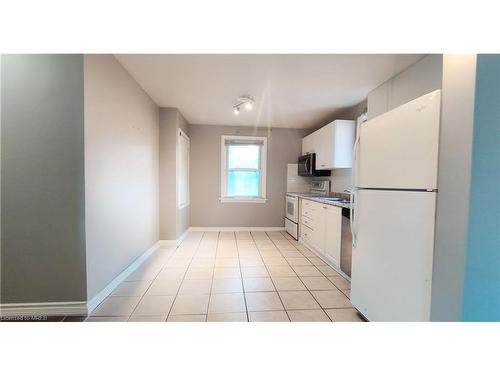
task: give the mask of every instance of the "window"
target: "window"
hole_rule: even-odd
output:
[[[183,131],[179,129],[178,135],[177,150],[176,175],[177,173],[177,204],[178,208],[184,208],[190,204],[189,170],[189,161],[190,139]]]
[[[267,137],[222,136],[221,141],[221,202],[253,202],[262,203],[266,201],[266,169]]]

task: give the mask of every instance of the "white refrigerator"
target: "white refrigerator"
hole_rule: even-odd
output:
[[[414,100],[364,123],[359,128],[359,138],[355,150],[353,205],[354,212],[352,226],[353,242],[351,288],[351,301],[358,311],[370,321],[430,321],[430,311],[436,201],[441,91],[437,90]]]

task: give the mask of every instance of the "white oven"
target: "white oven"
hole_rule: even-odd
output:
[[[298,196],[286,194],[285,199],[285,229],[293,238],[298,239],[298,214],[299,206],[298,202],[299,202]]]
[[[296,196],[286,195],[286,218],[287,218],[293,222],[297,223],[298,221],[298,197]]]
[[[294,239],[298,240],[299,234],[299,196],[327,196],[330,190],[330,180],[315,180],[310,182],[310,191],[303,193],[286,193],[285,198],[285,229]]]

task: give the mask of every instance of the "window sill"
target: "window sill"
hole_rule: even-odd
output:
[[[222,203],[266,203],[268,199],[264,198],[234,198],[226,197],[222,197],[218,200]]]

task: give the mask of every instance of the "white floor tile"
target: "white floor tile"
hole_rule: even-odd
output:
[[[246,312],[245,302],[243,293],[230,293],[228,294],[212,294],[210,297],[209,314],[216,313],[244,312]]]
[[[90,316],[85,319],[85,322],[127,322],[128,320],[128,316]]]
[[[139,302],[140,298],[135,296],[131,297],[112,297],[114,296],[106,298],[92,313],[91,316],[127,316],[131,315],[133,311]]]
[[[363,322],[362,318],[360,317],[355,309],[351,308],[347,308],[345,309],[326,309],[325,311],[333,322]]]
[[[170,315],[167,320],[167,322],[205,322],[206,320],[206,315],[203,314],[199,315],[191,315],[185,314],[187,315]]]
[[[327,291],[311,291],[315,299],[318,301],[322,308],[326,309],[331,308],[341,308],[352,307],[349,299],[341,292],[337,290],[331,290]]]
[[[346,290],[350,289],[351,285],[350,284],[347,280],[340,276],[331,276],[327,278],[339,289],[342,290]]]
[[[308,290],[337,290],[336,286],[329,281],[326,277],[322,276],[318,277],[301,277],[302,282],[304,283]]]
[[[295,271],[298,276],[323,276],[321,272],[314,266],[292,266],[293,270]]]
[[[243,267],[242,265],[241,270],[243,278],[260,277],[269,277],[269,274],[266,267],[262,266],[252,267]]]
[[[210,294],[211,287],[212,283],[212,279],[185,279],[182,283],[178,292],[179,295],[188,294]]]
[[[314,253],[293,239],[285,232],[191,232],[179,247],[159,250],[139,269],[115,290],[115,296],[111,296],[95,311],[103,316],[93,316],[88,320],[119,321],[164,321],[167,313],[169,322],[229,322],[238,321],[269,322],[362,321],[350,303],[350,283]],[[164,312],[170,299],[171,305],[169,312]],[[125,297],[117,295],[138,295]]]
[[[316,301],[309,291],[284,291],[279,293],[286,310],[297,310],[316,309],[320,309],[320,305]]]
[[[267,266],[269,273],[272,277],[284,277],[297,276],[293,269],[289,266]]]
[[[160,315],[166,317],[168,314],[174,300],[174,296],[144,296],[133,312],[133,316],[156,316]]]
[[[284,311],[267,311],[253,312],[249,311],[249,314],[248,312],[250,322],[288,322],[290,321],[286,312]]]
[[[191,314],[189,315],[198,314],[206,314],[210,295],[204,295],[187,294],[183,295],[178,295],[175,300],[170,315],[176,315]]]
[[[248,311],[262,311],[283,310],[284,308],[279,297],[277,292],[253,292],[249,293],[245,293],[246,300],[247,306]]]
[[[162,295],[166,296],[171,295],[176,295],[178,291],[182,281],[181,279],[155,279],[150,286],[145,295]]]
[[[207,317],[207,321],[210,322],[246,322],[248,321],[246,312],[241,312],[243,313],[209,313]]]
[[[140,281],[125,281],[119,284],[117,288],[111,293],[111,296],[142,296],[146,291],[151,283],[151,280],[144,280]]]
[[[161,315],[157,316],[136,316],[132,315],[128,320],[130,322],[165,322],[166,320],[166,316]]]
[[[244,278],[243,280],[244,288],[245,292],[258,292],[275,291],[275,288],[271,278],[267,277],[265,278]]]
[[[223,278],[219,279],[214,279],[212,285],[211,293],[214,294],[243,292],[242,280],[239,278]]]
[[[213,267],[192,267],[190,266],[187,271],[185,276],[185,280],[202,279],[211,279],[213,276]]]
[[[292,322],[330,322],[329,318],[322,310],[318,309],[319,310],[298,310],[288,311],[288,314]]]
[[[306,290],[306,287],[297,276],[292,276],[294,277],[273,277],[273,281],[275,286],[278,291],[295,291]]]
[[[216,267],[213,276],[214,279],[231,278],[241,278],[241,272],[239,267]]]
[[[317,266],[318,270],[321,271],[322,274],[326,276],[340,276],[334,269],[327,265],[323,266]]]

